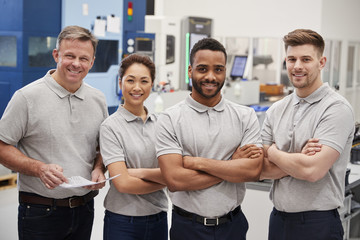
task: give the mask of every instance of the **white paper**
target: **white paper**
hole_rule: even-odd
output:
[[[104,37],[105,35],[105,31],[106,21],[102,19],[97,19],[95,20],[94,29],[94,35],[97,36]]]
[[[107,15],[107,31],[110,32],[116,33],[120,33],[120,18],[115,16],[113,17],[109,15],[108,17]]]
[[[82,6],[82,12],[83,16],[88,16],[89,14],[88,4],[87,3],[83,3]]]
[[[105,182],[113,179],[121,175],[122,174],[119,174],[112,177],[111,177],[99,182],[94,182],[86,179],[80,176],[73,176],[69,178],[68,179],[69,182],[67,183],[63,183],[59,185],[60,187],[67,188],[71,188],[87,186],[93,185]]]

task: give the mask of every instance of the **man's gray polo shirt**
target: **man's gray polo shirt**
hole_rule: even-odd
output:
[[[318,89],[309,96],[303,99],[298,98],[294,93],[275,103],[271,106],[267,112],[262,131],[262,136],[263,144],[270,145],[274,142],[280,150],[291,153],[300,153],[302,149],[310,138],[318,138],[320,143],[328,146],[338,151],[340,155],[327,174],[320,180],[314,183],[296,179],[290,176],[274,181],[270,196],[277,210],[288,212],[295,212],[317,210],[328,210],[337,208],[343,205],[345,181],[345,175],[347,164],[350,158],[350,152],[354,130],[354,116],[352,108],[345,98],[335,92],[325,83]]]
[[[222,97],[221,101],[215,107],[207,107],[197,102],[189,95],[185,100],[167,110],[159,116],[156,137],[156,148],[158,157],[165,154],[174,154],[187,155],[222,160],[229,160],[238,146],[242,146],[246,144],[256,144],[261,146],[260,128],[257,117],[253,109],[230,102]],[[224,181],[220,183],[205,189],[194,191],[181,191],[170,193],[171,201],[176,205],[190,212],[207,217],[211,217],[220,216],[227,213],[235,208],[242,203],[245,193],[245,183],[233,183]]]
[[[119,106],[118,110],[104,121],[101,126],[100,137],[101,152],[105,166],[115,162],[125,161],[127,168],[158,168],[158,164],[155,152],[155,133],[156,115],[152,114],[148,115],[145,122],[139,117],[131,113],[121,106]],[[105,209],[115,213],[130,216],[142,216],[155,214],[161,211],[167,211],[168,207],[167,198],[163,189],[152,193],[139,195],[135,194],[120,193],[112,183],[104,201]]]
[[[0,122],[0,140],[8,144],[17,145],[17,148],[28,157],[41,161],[47,164],[53,163],[61,166],[64,170],[65,177],[80,176],[91,180],[91,174],[98,144],[99,129],[102,122],[108,115],[104,94],[98,90],[84,83],[81,86],[74,94],[69,92],[58,84],[50,75],[54,70],[50,70],[43,78],[37,80],[17,91],[15,93],[8,105]],[[18,184],[19,190],[38,194],[46,197],[55,198],[64,198],[76,195],[78,196],[86,194],[89,190],[82,188],[77,188],[67,189],[59,187],[52,190],[46,188],[39,178],[21,174],[19,174]]]

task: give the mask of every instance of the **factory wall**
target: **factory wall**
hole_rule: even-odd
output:
[[[274,0],[270,1],[258,0],[228,0],[224,1],[214,0],[184,0],[180,1],[176,0],[157,0],[155,3],[155,14],[161,14],[167,16],[176,16],[181,17],[190,15],[208,17],[214,19],[214,36],[225,36],[229,37],[234,36],[261,37],[281,37],[288,32],[296,28],[309,28],[320,32],[325,38],[343,39],[360,40],[360,29],[358,25],[360,22],[360,1],[356,0],[305,0],[301,1],[291,0]]]
[[[224,1],[214,0],[199,0],[195,1],[191,0],[163,0],[164,7],[163,11],[164,15],[181,17],[190,15],[208,17],[214,19],[214,36],[225,36],[229,37],[234,36],[259,37],[280,37],[295,28],[311,28],[315,30],[320,30],[322,21],[321,20],[322,0],[304,0],[300,2],[293,0],[275,0],[271,1],[257,0],[228,0]],[[159,0],[155,3],[162,4]]]
[[[323,0],[322,8],[321,29],[323,35],[327,38],[342,40],[356,41],[360,41],[360,30],[359,26],[360,20],[360,0],[344,0],[340,1],[336,0]]]

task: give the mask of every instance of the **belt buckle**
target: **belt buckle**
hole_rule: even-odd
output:
[[[204,218],[203,224],[206,226],[214,226],[219,225],[219,218],[212,219],[206,218]],[[216,222],[213,223],[208,223],[208,220],[212,220]]]
[[[69,203],[69,207],[72,208],[74,208],[78,206],[73,206],[72,204],[72,200],[75,200],[77,198],[75,197],[71,197],[71,199],[70,197],[68,201]]]

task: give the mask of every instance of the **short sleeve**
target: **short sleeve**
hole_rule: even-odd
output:
[[[156,128],[156,153],[157,157],[167,154],[181,154],[182,156],[183,151],[181,146],[173,124],[172,123],[170,116],[164,113],[159,115]]]
[[[28,105],[26,99],[20,91],[16,91],[12,98],[9,102],[6,108],[0,121],[0,140],[8,144],[15,145],[25,136],[27,128],[28,120]]]
[[[323,115],[321,120],[315,130],[314,138],[318,138],[320,143],[331,147],[340,153],[343,151],[348,139],[352,134],[354,130],[354,115],[352,110],[350,106],[340,101],[334,104],[327,108]]]
[[[107,166],[112,163],[120,161],[125,161],[124,150],[122,145],[119,141],[112,129],[108,126],[103,124],[100,128],[100,150],[103,160],[105,166]]]
[[[271,111],[271,107],[266,113],[265,119],[264,119],[262,127],[261,134],[262,141],[264,145],[270,145],[274,142],[273,137],[271,125],[270,121]]]
[[[247,144],[255,144],[259,147],[262,147],[262,142],[260,132],[260,127],[258,119],[254,110],[252,109],[250,109],[250,115],[249,120],[247,125],[243,136],[241,145],[243,146]]]

